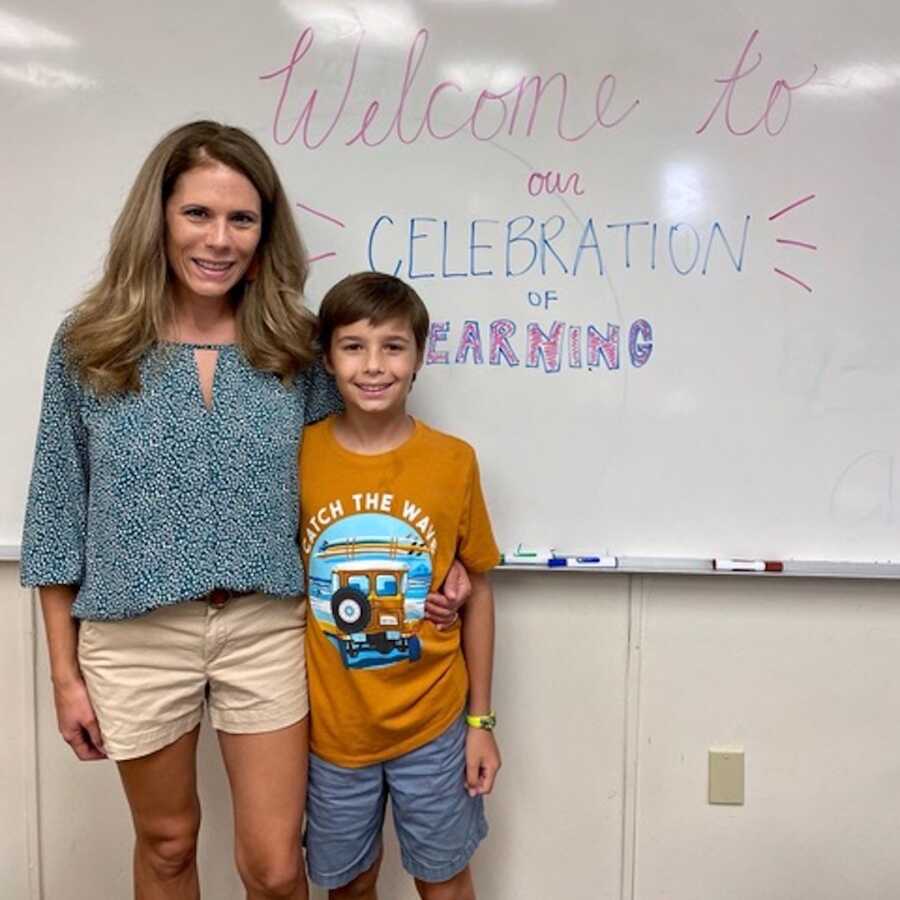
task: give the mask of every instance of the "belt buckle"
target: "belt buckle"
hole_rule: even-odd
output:
[[[211,591],[208,596],[209,605],[216,609],[220,609],[223,608],[231,597],[231,592],[222,588],[218,588]]]

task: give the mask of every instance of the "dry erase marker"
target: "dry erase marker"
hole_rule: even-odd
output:
[[[558,556],[556,557],[551,557],[547,562],[548,567],[555,568],[616,568],[618,564],[617,558],[609,556]]]
[[[502,564],[509,565],[546,565],[554,552],[550,549],[527,549],[521,543],[513,550],[502,554]]]
[[[783,572],[783,563],[779,561],[751,560],[747,559],[713,559],[713,568],[718,571],[743,572]]]

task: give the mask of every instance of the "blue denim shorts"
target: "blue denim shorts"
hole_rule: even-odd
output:
[[[389,795],[403,866],[414,878],[433,883],[446,881],[464,869],[488,830],[482,796],[470,797],[465,788],[465,745],[467,726],[462,717],[436,739],[398,758],[361,768],[338,767],[310,753],[306,836],[308,872],[312,882],[326,888],[340,888],[371,867],[380,852],[386,802]]]

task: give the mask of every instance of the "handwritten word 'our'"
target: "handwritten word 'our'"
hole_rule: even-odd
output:
[[[571,173],[564,179],[560,172],[548,171],[544,172],[535,171],[529,175],[527,182],[528,193],[532,196],[537,196],[543,193],[550,195],[557,194],[566,194],[571,190],[575,195],[582,196],[584,192],[580,185],[580,175],[576,172]]]
[[[737,128],[732,119],[732,104],[738,82],[752,74],[762,63],[762,54],[758,52],[756,60],[749,68],[744,69],[750,49],[759,34],[759,30],[754,30],[745,45],[732,74],[728,77],[715,79],[717,83],[725,85],[722,92],[706,119],[695,132],[700,135],[707,128],[724,102],[724,117],[725,125],[729,132],[736,136],[745,136],[751,134],[763,123],[767,132],[771,137],[781,133],[787,124],[791,110],[791,97],[793,92],[808,84],[817,72],[817,66],[813,65],[811,74],[804,80],[793,84],[782,78],[776,80],[771,87],[765,109],[753,124],[743,129]],[[781,98],[785,98],[782,104],[783,111],[779,124],[773,115],[776,105]]]
[[[465,118],[452,127],[440,130],[435,122],[435,108],[444,94],[461,95],[465,89],[454,80],[443,80],[431,85],[424,107],[414,112],[406,108],[429,42],[428,29],[420,29],[411,43],[396,99],[384,113],[379,100],[369,100],[358,124],[352,122],[343,136],[347,146],[359,143],[368,147],[376,147],[393,138],[404,144],[413,144],[425,134],[436,140],[447,140],[459,134],[466,134],[479,141],[490,141],[502,133],[532,138],[539,110],[549,104],[556,117],[555,133],[562,141],[575,142],[582,140],[598,126],[611,129],[624,121],[640,103],[636,98],[618,116],[611,111],[616,89],[616,76],[607,73],[600,80],[595,91],[593,118],[575,129],[567,121],[569,79],[564,72],[556,72],[548,78],[536,74],[524,76],[506,90],[499,92],[485,88],[480,91]],[[260,76],[261,80],[281,80],[281,88],[276,104],[273,125],[273,138],[277,144],[289,144],[299,135],[306,149],[319,149],[330,139],[340,124],[344,124],[346,110],[355,85],[357,68],[366,33],[360,31],[342,97],[322,131],[314,136],[311,125],[318,112],[319,87],[313,87],[298,103],[299,112],[290,127],[285,126],[283,119],[291,119],[291,111],[285,109],[291,99],[292,87],[299,65],[314,44],[314,29],[306,27],[297,41],[287,64]],[[545,97],[552,84],[553,101]],[[446,119],[448,106],[445,99],[442,118]],[[410,117],[418,121],[417,127],[409,124]]]

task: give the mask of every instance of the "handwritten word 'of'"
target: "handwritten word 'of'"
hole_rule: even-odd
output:
[[[532,136],[539,111],[545,102],[545,92],[554,84],[557,138],[567,142],[579,142],[597,127],[612,128],[621,123],[640,103],[635,99],[618,116],[609,112],[616,92],[616,77],[610,73],[601,78],[595,91],[593,119],[575,131],[566,121],[569,80],[564,72],[556,72],[548,78],[537,75],[524,76],[506,91],[481,90],[464,120],[448,130],[439,130],[435,122],[435,106],[443,93],[463,94],[464,88],[454,80],[443,80],[431,86],[424,107],[415,116],[419,124],[414,128],[406,120],[414,116],[406,109],[430,38],[427,29],[421,29],[411,43],[397,97],[392,109],[383,114],[379,100],[370,99],[357,127],[351,124],[349,136],[342,135],[347,146],[359,143],[368,147],[376,147],[393,138],[404,144],[413,144],[425,134],[436,140],[446,140],[464,132],[479,141],[490,141],[502,133],[513,137],[517,129],[528,138]],[[290,128],[283,125],[283,119],[291,117],[285,109],[299,65],[314,44],[314,29],[306,27],[297,41],[287,64],[259,77],[263,80],[281,79],[281,89],[277,100],[273,124],[273,138],[277,144],[289,144],[300,134],[304,147],[317,150],[329,140],[343,119],[352,94],[365,33],[360,31],[342,98],[331,116],[331,120],[318,135],[312,135],[311,122],[317,115],[318,87],[313,87],[299,102],[300,111]],[[392,116],[385,124],[386,115]]]
[[[605,333],[592,323],[585,326],[553,321],[546,332],[538,321],[527,322],[523,335],[525,368],[550,373],[559,373],[565,358],[569,368],[577,369],[617,371],[621,367],[620,326],[608,322]],[[516,323],[507,317],[491,321],[486,328],[488,345],[488,365],[515,367],[520,366],[520,356],[512,343],[518,329]],[[466,320],[462,325],[452,360],[456,364],[484,365],[485,358],[481,324],[475,320]],[[653,329],[646,319],[638,318],[628,328],[628,358],[633,368],[642,368],[649,360],[653,351]],[[431,323],[425,356],[426,365],[448,365],[451,361],[450,351],[441,348],[450,338],[451,322],[436,321]]]
[[[775,81],[771,87],[765,109],[755,122],[747,128],[739,129],[732,120],[732,103],[738,82],[752,74],[762,63],[763,55],[757,51],[756,60],[750,67],[745,69],[747,58],[753,44],[759,34],[759,30],[754,30],[748,40],[731,75],[725,78],[714,79],[717,83],[725,85],[722,92],[705,121],[701,125],[695,132],[700,135],[709,126],[724,101],[724,116],[725,126],[732,135],[745,136],[751,134],[763,123],[767,133],[773,137],[781,133],[787,124],[791,111],[792,93],[806,85],[816,74],[817,66],[813,65],[811,74],[803,81],[793,84],[782,78]],[[780,123],[773,125],[772,113],[781,97],[785,98],[783,105],[783,113]]]
[[[654,272],[666,258],[674,271],[685,277],[696,269],[706,276],[714,246],[720,245],[736,272],[742,272],[751,216],[745,215],[740,237],[734,241],[735,251],[719,221],[713,221],[702,233],[688,222],[662,224],[645,219],[596,225],[592,217],[577,223],[557,214],[540,221],[529,215],[516,216],[501,223],[498,219],[478,218],[452,226],[448,220],[417,215],[398,225],[388,214],[377,216],[369,231],[367,254],[368,264],[373,271],[388,271],[409,279],[502,276],[516,278],[529,274],[577,276],[585,264],[601,278],[607,272],[599,235],[621,236],[625,270],[638,266]]]

